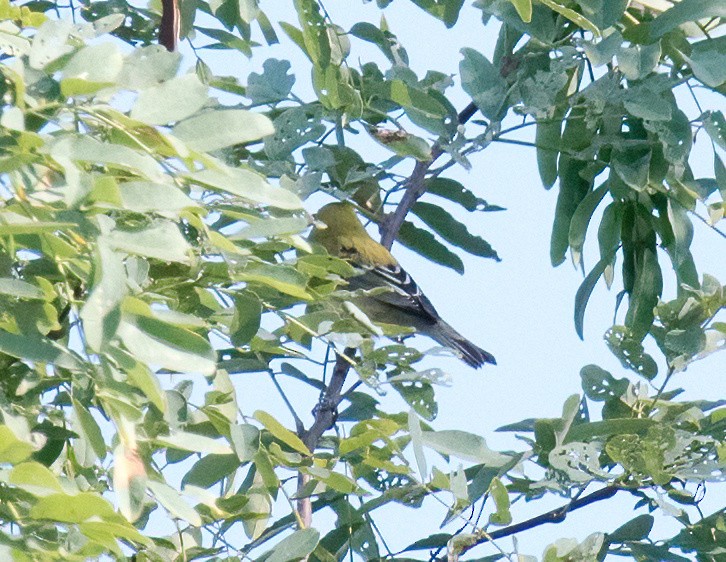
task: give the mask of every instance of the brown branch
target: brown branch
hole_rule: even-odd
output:
[[[390,249],[408,213],[415,203],[426,191],[425,181],[426,175],[430,168],[443,152],[440,144],[434,143],[431,152],[431,158],[426,161],[417,161],[411,176],[406,181],[406,189],[401,201],[394,212],[381,223],[381,244]],[[457,120],[459,124],[465,124],[477,111],[476,105],[472,102],[458,114]]]
[[[355,353],[355,349],[347,348],[342,355],[338,354],[330,382],[324,390],[318,403],[313,411],[315,418],[313,423],[308,430],[298,428],[298,435],[310,451],[314,452],[323,434],[335,424],[337,417],[337,408],[343,398],[342,389],[351,366],[350,359]],[[308,496],[298,499],[298,512],[303,528],[311,527],[312,522],[312,507],[311,498]],[[298,477],[298,496],[310,480],[310,476],[301,472]]]
[[[553,523],[562,523],[566,518],[567,514],[571,512],[596,502],[611,498],[619,491],[625,489],[615,485],[610,485],[583,497],[574,499],[568,504],[519,523],[515,524],[484,534],[478,539],[470,544],[463,547],[461,551],[456,554],[460,555],[477,546],[501,538],[517,534],[524,531],[535,528],[544,524]],[[447,562],[447,557],[439,557],[433,559],[437,562]]]
[[[162,15],[159,30],[159,44],[163,45],[167,50],[171,52],[175,51],[179,37],[180,29],[180,12],[178,0],[162,0]]]
[[[337,355],[335,366],[330,380],[313,412],[315,417],[314,422],[308,430],[303,431],[300,437],[310,451],[314,451],[324,432],[333,427],[337,418],[337,408],[342,399],[342,389],[351,365],[349,359],[355,353],[355,349],[345,349],[344,355]]]

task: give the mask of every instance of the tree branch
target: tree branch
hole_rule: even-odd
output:
[[[394,212],[381,223],[381,244],[390,249],[408,213],[415,203],[426,192],[425,181],[427,172],[436,160],[443,154],[443,148],[436,142],[431,149],[431,158],[427,161],[417,161],[413,171],[406,181],[406,189],[402,199]],[[457,118],[458,124],[465,124],[477,111],[476,105],[472,102],[459,113]]]
[[[517,534],[524,531],[549,523],[559,523],[564,521],[568,513],[576,510],[596,502],[611,498],[619,491],[625,489],[615,485],[610,485],[583,497],[574,499],[568,504],[519,523],[515,524],[484,534],[475,541],[470,544],[463,547],[461,551],[456,554],[460,555],[477,546],[501,538]],[[434,559],[438,562],[447,562],[447,557],[441,557]]]
[[[314,422],[308,430],[303,431],[300,437],[310,451],[314,451],[324,432],[333,427],[337,418],[337,408],[342,399],[342,389],[351,365],[349,358],[355,353],[355,349],[346,349],[343,356],[338,353],[330,382],[325,389],[318,403],[313,411],[315,418]]]
[[[351,365],[350,358],[355,354],[355,349],[348,348],[341,354],[337,354],[335,366],[330,381],[313,411],[315,418],[313,423],[308,430],[298,427],[298,436],[312,453],[316,449],[320,439],[327,430],[333,427],[337,418],[337,408],[343,398],[342,390]],[[301,497],[298,501],[298,512],[303,528],[311,527],[312,521],[312,506],[311,497]],[[298,478],[297,491],[299,495],[310,479],[309,475],[300,472]]]

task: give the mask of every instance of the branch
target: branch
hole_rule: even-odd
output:
[[[323,392],[321,398],[313,411],[315,418],[313,423],[307,431],[298,426],[298,435],[307,447],[309,451],[314,452],[323,434],[335,424],[337,417],[337,408],[343,398],[342,390],[351,365],[350,357],[355,353],[355,349],[349,348],[342,354],[337,354],[335,366],[329,383]],[[312,521],[312,504],[310,496],[300,498],[298,502],[298,512],[303,528],[311,527]],[[310,479],[309,475],[299,472],[297,492],[301,492]]]
[[[568,504],[519,523],[484,534],[471,544],[465,546],[456,554],[460,555],[477,546],[497,539],[517,534],[523,531],[529,530],[548,523],[560,523],[564,521],[568,513],[599,501],[611,498],[622,488],[616,485],[609,485],[586,496],[572,500]],[[436,562],[447,562],[447,557],[436,558]]]
[[[349,358],[355,353],[355,349],[346,349],[343,355],[337,354],[336,362],[330,382],[324,391],[318,403],[313,411],[316,419],[308,430],[303,431],[300,437],[310,451],[314,451],[324,432],[333,427],[337,418],[337,408],[342,400],[342,389],[351,365]]]
[[[430,168],[443,152],[443,148],[436,142],[431,149],[431,158],[427,161],[417,161],[413,171],[406,182],[406,189],[402,199],[393,214],[389,215],[381,225],[381,244],[390,249],[409,211],[426,190],[424,183],[426,175]],[[472,102],[458,114],[458,124],[464,124],[472,117],[477,110],[476,105]]]

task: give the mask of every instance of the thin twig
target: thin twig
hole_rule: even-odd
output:
[[[481,537],[470,545],[465,546],[458,554],[460,555],[474,547],[497,539],[517,534],[530,529],[549,523],[559,523],[564,521],[568,513],[576,510],[596,502],[611,498],[619,491],[624,489],[616,485],[609,485],[586,496],[574,499],[566,505],[519,523],[493,531]],[[446,562],[446,557],[439,557],[436,562]]]

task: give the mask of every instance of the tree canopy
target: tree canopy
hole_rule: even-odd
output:
[[[677,375],[726,346],[726,290],[708,268],[723,262],[726,126],[722,109],[726,85],[726,4],[721,0],[475,0],[483,34],[497,34],[492,53],[464,46],[455,76],[433,68],[414,68],[385,15],[392,0],[346,4],[348,10],[376,10],[377,25],[364,18],[344,29],[318,0],[288,2],[285,21],[272,22],[271,7],[257,0],[101,1],[0,0],[0,558],[10,560],[267,560],[525,560],[508,539],[586,507],[600,514],[592,534],[580,542],[553,536],[541,559],[550,562],[602,560],[611,555],[643,561],[723,560],[726,549],[726,505],[723,500],[726,459],[726,398]],[[305,239],[316,209],[324,202],[347,199],[387,248],[397,241],[429,264],[467,275],[461,255],[499,261],[497,250],[471,227],[504,210],[479,189],[449,176],[495,143],[523,144],[536,161],[544,188],[558,191],[549,247],[553,267],[571,258],[584,277],[574,299],[574,326],[559,326],[583,337],[586,307],[597,283],[623,288],[613,296],[614,322],[603,340],[623,366],[617,373],[589,363],[580,372],[582,392],[565,400],[560,417],[511,420],[501,411],[502,430],[517,436],[510,450],[492,450],[483,435],[437,426],[436,387],[451,380],[406,326],[374,323],[351,304],[353,266]],[[408,544],[390,548],[386,540],[397,524],[379,514],[395,505],[400,510],[431,509],[432,526]],[[454,37],[464,0],[400,0],[414,19],[434,19]],[[272,383],[288,410],[240,407],[239,396],[263,378]],[[703,264],[692,255],[694,221],[720,236]],[[604,515],[613,497],[629,496],[635,509],[614,529]],[[265,59],[265,48],[280,41],[306,58]],[[658,513],[675,518],[680,531],[662,536],[652,529]],[[691,165],[695,158],[712,161],[713,173],[698,178]],[[378,400],[386,390],[401,396],[393,411]],[[516,503],[527,501],[539,515],[523,519]],[[706,514],[698,507],[705,495],[722,506]],[[594,266],[585,267],[586,240],[598,253]],[[176,40],[196,62],[188,73]],[[242,72],[249,58],[262,72]],[[684,399],[681,384],[700,398]]]

